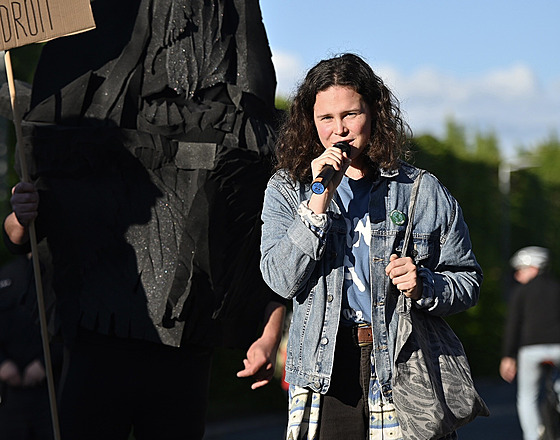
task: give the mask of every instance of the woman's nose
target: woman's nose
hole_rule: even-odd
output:
[[[335,122],[335,126],[333,132],[336,135],[342,135],[346,133],[346,128],[342,120],[339,120]]]

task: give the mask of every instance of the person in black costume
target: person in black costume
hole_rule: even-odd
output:
[[[44,358],[38,319],[35,312],[36,298],[32,263],[28,256],[21,256],[0,268],[0,437],[5,440],[51,440],[53,436]],[[51,358],[56,381],[59,376],[62,363],[62,350],[59,342],[52,342],[51,347]]]
[[[25,116],[31,182],[16,185],[12,199],[13,210],[4,223],[6,243],[14,252],[26,252],[28,220],[35,218],[39,237],[46,236],[54,263],[53,286],[69,355],[60,398],[61,431],[64,439],[126,439],[132,427],[136,439],[202,438],[212,348],[218,344],[248,348],[245,367],[238,376],[254,375],[254,388],[269,382],[273,372],[274,358],[281,335],[284,307],[264,284],[258,269],[259,217],[274,139],[276,112],[274,108],[275,75],[257,0],[186,1],[152,0],[117,2],[95,0],[92,4],[97,30],[46,43],[34,78],[31,107]],[[264,331],[255,342],[257,330],[264,315]]]

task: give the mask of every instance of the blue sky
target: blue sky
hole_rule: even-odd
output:
[[[364,57],[395,92],[415,133],[443,134],[446,118],[451,117],[467,128],[467,134],[495,132],[506,157],[513,156],[518,147],[530,148],[553,134],[560,135],[560,0],[544,0],[361,0],[357,1],[309,0],[261,0],[260,4],[278,78],[278,93],[288,97],[308,69],[321,59],[346,51],[354,52]]]

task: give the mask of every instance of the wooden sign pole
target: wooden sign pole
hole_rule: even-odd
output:
[[[29,236],[31,247],[38,307],[40,320],[40,325],[45,364],[52,423],[53,427],[54,440],[60,440],[60,431],[58,417],[54,379],[51,357],[48,330],[48,326],[42,284],[35,223],[32,220],[29,225]],[[15,85],[10,54],[10,50],[5,50],[5,64],[15,129],[18,154],[21,165],[22,180],[29,183],[29,177],[27,168],[23,142],[23,135],[20,115],[17,103]]]

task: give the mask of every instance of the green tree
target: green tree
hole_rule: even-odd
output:
[[[481,160],[485,161],[489,163],[499,163],[501,156],[497,137],[496,137],[495,133],[483,134],[478,131],[475,135],[475,148],[474,153],[477,158]]]
[[[466,132],[465,128],[457,123],[453,118],[450,117],[446,119],[445,128],[446,128],[444,141],[452,151],[456,154],[460,156],[466,155],[469,151],[467,141]]]

